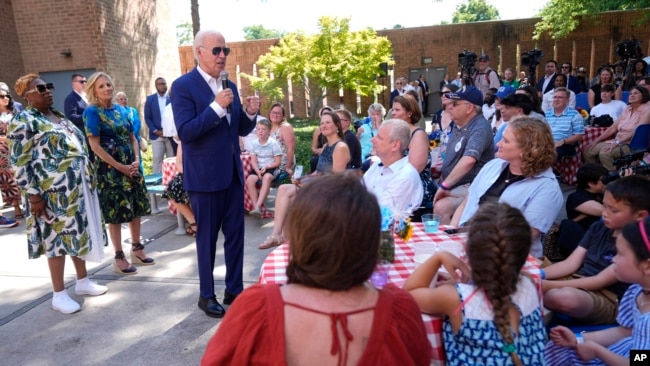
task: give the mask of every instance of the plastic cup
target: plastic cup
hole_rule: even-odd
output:
[[[378,289],[382,289],[386,285],[388,281],[388,271],[389,273],[391,262],[384,260],[380,260],[377,264],[374,271],[371,275],[370,280],[374,287]]]
[[[437,248],[436,244],[435,244],[431,242],[419,242],[413,244],[414,254],[416,256],[425,255],[430,256],[435,253]]]
[[[426,214],[422,215],[422,220],[424,227],[426,233],[437,233],[439,229],[440,217],[440,215],[434,214]]]

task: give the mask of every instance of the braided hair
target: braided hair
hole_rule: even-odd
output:
[[[517,355],[510,323],[509,311],[514,306],[510,296],[516,292],[521,270],[529,253],[531,245],[531,228],[519,210],[503,203],[484,203],[471,220],[467,246],[467,253],[470,266],[472,270],[472,279],[476,287],[483,289],[492,306],[494,315],[494,323],[505,343],[503,350],[510,354],[514,365],[521,365],[521,361]]]

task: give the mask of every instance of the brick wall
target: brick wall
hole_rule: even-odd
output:
[[[542,49],[545,55],[537,72],[538,78],[543,72],[543,65],[545,60],[555,59],[559,62],[571,61],[574,67],[585,66],[592,77],[598,65],[619,60],[614,51],[617,42],[634,37],[643,42],[642,47],[645,54],[650,54],[650,27],[645,26],[643,19],[644,11],[613,11],[583,17],[580,26],[566,39],[555,42],[546,36],[539,41],[532,41],[533,26],[540,18],[470,23],[377,31],[378,35],[387,37],[392,43],[395,63],[394,70],[395,75],[408,75],[409,69],[413,68],[446,66],[452,77],[458,69],[456,56],[464,47],[478,54],[484,52],[490,55],[492,68],[501,71],[508,67],[520,69],[518,55],[522,52],[537,48]],[[229,58],[228,70],[231,76],[238,66],[242,72],[247,72],[262,54],[266,53],[269,47],[277,42],[276,40],[264,40],[230,43],[233,52]],[[344,96],[345,108],[356,112],[356,95],[347,91]],[[299,104],[304,105],[304,94],[294,88],[293,98],[295,106]],[[374,97],[362,97],[361,115],[365,115],[369,104],[373,101]],[[378,95],[378,102],[388,101],[390,91],[387,89],[384,96]],[[294,112],[296,116],[303,117],[307,112],[297,107]],[[337,105],[340,99],[334,92],[335,98],[327,101],[332,105]],[[421,60],[426,57],[432,58],[432,64],[423,65]],[[185,60],[180,69],[186,70]],[[247,90],[245,84],[242,89]]]
[[[12,85],[19,76],[27,72],[53,72],[83,69],[95,69],[106,72],[113,77],[116,89],[127,93],[131,105],[142,111],[146,95],[155,92],[154,79],[160,75],[172,80],[180,75],[179,53],[175,33],[175,26],[172,21],[170,0],[108,1],[97,0],[93,1],[63,0],[52,1],[32,0],[0,0],[0,28],[3,32],[0,42],[3,51],[0,55],[0,65],[11,65],[6,67],[0,66],[0,79]],[[69,50],[72,54],[71,58],[61,55],[62,50]],[[143,119],[143,133],[147,132]]]

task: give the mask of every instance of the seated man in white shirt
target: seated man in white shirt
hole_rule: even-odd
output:
[[[373,148],[381,163],[372,165],[364,175],[364,181],[367,189],[377,197],[380,206],[385,206],[396,212],[410,214],[419,208],[423,195],[423,189],[419,174],[404,155],[404,151],[408,148],[410,140],[410,129],[407,123],[398,119],[390,119],[383,122],[377,133],[372,139]]]
[[[555,80],[554,85],[554,89],[548,92],[543,95],[542,106],[542,110],[545,112],[553,108],[553,98],[556,88],[561,87],[566,87],[567,82],[566,79],[566,75],[562,74],[557,74]],[[569,99],[568,106],[575,109],[576,103],[576,97],[574,92],[567,89],[570,93]]]

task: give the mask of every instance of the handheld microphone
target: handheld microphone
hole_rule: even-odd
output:
[[[228,88],[228,74],[225,70],[220,73],[220,76],[222,84],[222,89],[224,90]],[[231,105],[228,105],[227,109],[227,113],[231,113]]]

